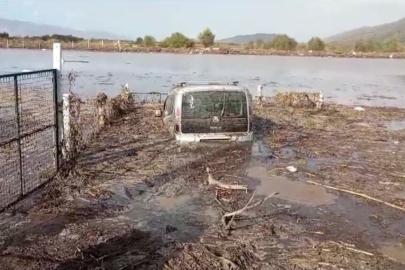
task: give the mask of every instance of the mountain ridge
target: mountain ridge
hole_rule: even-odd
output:
[[[219,43],[224,43],[243,44],[241,45],[246,44],[250,42],[255,42],[260,39],[266,42],[272,41],[276,35],[276,34],[257,33],[255,34],[239,35],[223,39],[216,41]]]
[[[93,38],[116,39],[125,39],[121,36],[110,33],[101,31],[84,31],[76,30],[71,28],[41,24],[17,20],[12,20],[0,18],[0,32],[5,32],[12,36],[17,36],[21,37],[28,36],[39,36],[56,34],[63,35],[72,35],[77,37],[86,38]]]
[[[373,26],[367,26],[358,28],[340,33],[326,38],[325,41],[329,43],[352,44],[359,40],[372,40],[381,42],[385,42],[389,40],[394,38],[399,40],[400,42],[405,43],[405,18],[389,23]]]

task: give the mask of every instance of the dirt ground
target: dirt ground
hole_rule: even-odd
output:
[[[365,111],[357,111],[350,107],[329,104],[321,110],[284,108],[269,100],[255,108],[255,142],[248,144],[214,143],[199,145],[180,145],[169,139],[159,118],[154,118],[154,106],[140,106],[103,131],[81,154],[74,169],[52,181],[49,185],[0,215],[0,269],[340,269],[405,269],[405,211],[401,210],[405,204],[405,110],[390,108],[372,108],[364,107]],[[248,210],[236,218],[229,231],[224,230],[221,221],[222,214],[243,208],[251,197],[256,189],[255,202],[274,192],[280,192],[256,208]],[[248,191],[220,190],[208,185],[207,166],[211,170],[213,177],[223,183],[248,185]],[[355,192],[381,200],[392,205],[374,201],[346,191]],[[339,191],[317,185],[316,183],[343,190]]]

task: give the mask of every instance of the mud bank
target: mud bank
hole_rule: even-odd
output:
[[[72,46],[71,44],[62,44],[63,50],[87,51],[102,52],[142,53],[155,53],[178,54],[202,54],[225,55],[246,55],[269,56],[288,56],[311,57],[322,57],[345,58],[360,58],[405,59],[405,52],[394,52],[396,53],[383,52],[379,53],[375,52],[369,52],[365,53],[361,52],[345,52],[323,51],[287,51],[256,49],[246,49],[239,47],[234,48],[228,46],[212,48],[164,48],[156,46],[157,47],[140,47],[132,45],[132,43],[121,43],[122,45],[121,50],[116,46],[116,42],[111,42],[111,44],[104,47],[98,45],[94,45],[88,48],[87,43],[83,44],[76,44]],[[52,50],[52,43],[35,43],[34,45],[23,47],[19,44],[15,45],[9,45],[8,49],[17,49],[44,50]],[[0,49],[7,49],[6,45],[0,43]]]
[[[169,139],[160,119],[154,117],[154,106],[140,106],[108,128],[82,153],[74,170],[54,181],[45,188],[1,215],[0,228],[0,265],[5,269],[396,269],[404,269],[405,213],[396,209],[348,194],[309,184],[308,181],[360,192],[399,206],[405,206],[405,170],[402,158],[405,154],[405,130],[386,124],[405,120],[405,110],[390,108],[366,108],[361,113],[350,107],[329,104],[321,110],[284,108],[270,100],[255,108],[254,122],[256,139],[253,144],[229,144],[179,145]],[[252,195],[254,189],[258,191],[254,202],[277,190],[279,195],[236,218],[230,231],[224,231],[221,222],[222,214],[242,208]],[[210,168],[215,179],[224,183],[248,185],[248,191],[220,190],[207,185],[206,167]],[[297,168],[297,173],[287,170],[288,165]]]

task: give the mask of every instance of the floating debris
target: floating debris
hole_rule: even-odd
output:
[[[355,107],[354,110],[357,111],[364,111],[366,110],[362,107]]]
[[[294,173],[298,171],[298,169],[296,167],[292,166],[288,166],[286,169],[291,172]]]

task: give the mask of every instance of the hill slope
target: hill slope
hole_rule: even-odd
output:
[[[395,22],[376,26],[368,27],[364,27],[341,33],[330,37],[324,40],[327,42],[345,44],[352,44],[359,40],[373,40],[383,42],[393,38],[397,38],[400,42],[405,43],[405,18],[404,18]]]
[[[266,42],[274,40],[275,34],[271,34],[257,33],[259,34],[245,35],[240,35],[229,38],[224,39],[217,41],[220,43],[227,43],[242,44],[246,44],[252,41],[254,42],[260,39]]]
[[[57,34],[64,35],[71,35],[84,38],[97,38],[114,39],[123,38],[116,35],[105,32],[87,32],[79,31],[74,29],[54,26],[38,24],[28,22],[13,20],[4,19],[0,18],[0,32],[6,32],[13,36],[37,36]]]

